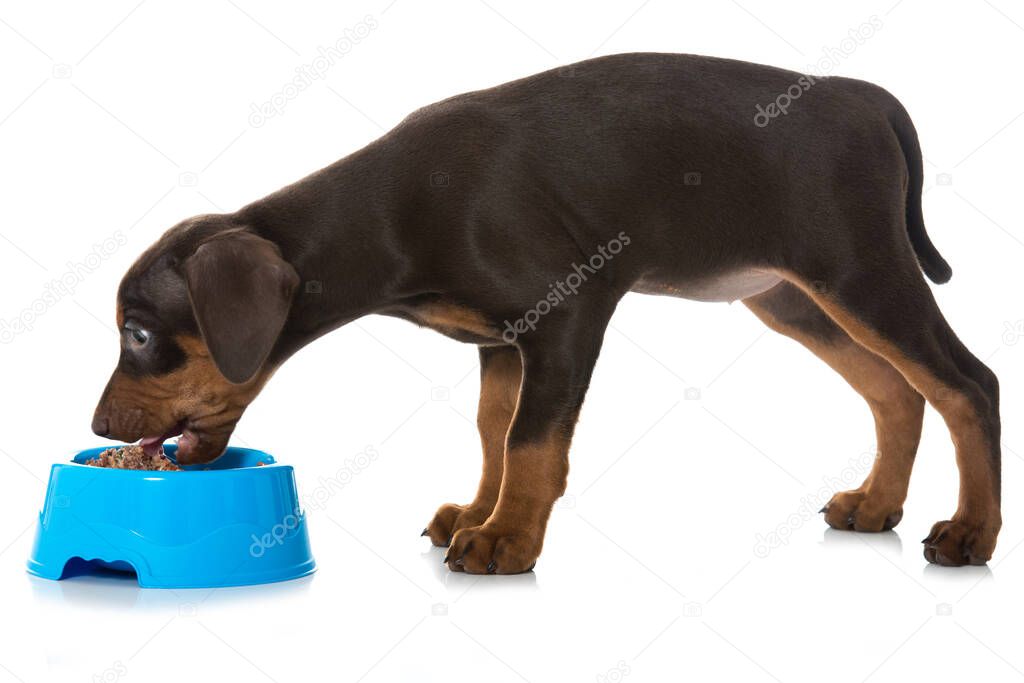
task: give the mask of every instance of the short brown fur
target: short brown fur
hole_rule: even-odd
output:
[[[112,413],[128,421],[122,428],[140,435],[159,433],[169,425],[190,416],[190,422],[215,439],[223,434],[225,444],[235,423],[251,400],[259,391],[272,374],[272,370],[264,370],[251,380],[243,384],[233,384],[227,381],[218,370],[201,338],[190,335],[179,335],[174,339],[187,356],[183,366],[165,375],[133,377],[124,373],[115,373],[111,379],[107,396]]]
[[[464,528],[454,534],[446,558],[450,570],[476,573],[515,574],[531,570],[542,549],[546,525],[553,504],[565,491],[568,473],[568,452],[570,439],[557,430],[543,440],[506,449],[501,487],[497,503],[491,515],[479,526]]]
[[[477,420],[483,452],[483,469],[476,497],[468,505],[445,504],[440,507],[425,531],[434,545],[443,547],[449,544],[454,533],[460,529],[482,524],[492,512],[497,501],[503,476],[506,438],[516,406],[522,379],[522,366],[518,348],[508,346],[482,348],[480,352],[481,368],[481,386]]]
[[[496,342],[501,340],[500,332],[480,313],[470,308],[446,302],[431,302],[411,307],[405,314],[419,324],[457,339],[468,337],[478,340],[492,340]]]
[[[743,301],[767,326],[798,341],[838,372],[867,402],[875,421],[877,452],[871,471],[860,487],[849,491],[837,492],[824,508],[825,518],[831,527],[846,530],[879,531],[892,529],[901,521],[912,468],[921,434],[925,400],[889,362],[855,342],[841,328],[827,329],[827,337],[820,332],[816,334],[809,326],[783,322],[774,310],[780,305],[795,305],[790,301],[778,301],[780,292],[770,291]],[[809,298],[804,297],[796,304],[814,310],[804,314],[826,316]],[[792,287],[788,283],[779,287]]]
[[[887,360],[901,372],[906,379],[942,416],[948,427],[955,446],[957,463],[960,473],[960,490],[957,510],[950,520],[936,523],[926,541],[926,553],[931,561],[941,564],[961,564],[962,553],[970,564],[984,564],[991,557],[1001,525],[999,476],[990,457],[994,448],[983,427],[985,417],[980,412],[975,401],[962,391],[949,386],[938,378],[925,366],[909,358],[889,340],[853,315],[834,297],[805,282],[794,280],[821,308],[855,340]]]

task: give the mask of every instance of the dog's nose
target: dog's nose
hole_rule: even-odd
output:
[[[109,433],[109,419],[105,416],[95,414],[91,425],[93,432],[97,435],[106,437]]]

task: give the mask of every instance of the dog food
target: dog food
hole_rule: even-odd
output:
[[[149,456],[141,445],[129,445],[121,447],[108,449],[102,452],[95,458],[89,460],[85,463],[90,466],[116,469],[170,471],[183,471],[160,451]]]

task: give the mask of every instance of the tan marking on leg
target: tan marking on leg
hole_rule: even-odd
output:
[[[826,507],[826,520],[835,528],[849,528],[851,523],[859,530],[877,531],[894,526],[902,515],[902,506],[906,497],[913,464],[920,438],[925,400],[889,362],[865,348],[840,331],[836,342],[825,341],[797,327],[781,323],[755,299],[744,300],[746,304],[769,328],[796,339],[841,375],[867,402],[874,418],[878,451],[870,473],[860,487],[851,491],[839,492]]]
[[[488,521],[499,527],[518,528],[528,525],[539,527],[541,537],[553,504],[565,492],[569,467],[568,462],[570,438],[560,430],[556,430],[542,441],[506,448],[502,486],[495,509]]]
[[[475,499],[467,505],[446,504],[441,506],[425,530],[434,545],[447,546],[453,534],[461,528],[482,524],[491,513],[498,498],[502,480],[506,438],[518,398],[521,381],[522,367],[518,350],[511,348],[500,351],[495,350],[483,365],[481,375],[481,390],[478,408],[477,421],[483,452],[483,463],[481,479]]]
[[[454,536],[449,551],[448,562],[450,569],[475,573],[520,573],[532,568],[542,549],[546,526],[553,504],[565,491],[568,469],[569,438],[558,429],[540,441],[506,448],[501,489],[496,506],[490,516],[482,525],[458,530]]]
[[[1001,522],[999,507],[999,495],[990,458],[992,447],[982,426],[982,417],[970,400],[963,392],[948,386],[921,364],[907,357],[897,347],[854,316],[830,296],[799,280],[788,278],[806,293],[838,324],[855,340],[894,365],[914,388],[941,414],[948,427],[955,446],[957,462],[960,474],[960,491],[958,508],[952,519],[983,530],[981,536],[974,544],[975,552],[986,560],[990,557]]]
[[[497,500],[501,484],[506,440],[510,424],[516,408],[522,379],[522,366],[518,351],[499,355],[491,359],[482,377],[480,398],[478,406],[477,423],[483,451],[483,472],[475,502],[487,505],[492,508]]]

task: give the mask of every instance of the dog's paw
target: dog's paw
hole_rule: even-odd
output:
[[[821,511],[825,516],[825,520],[833,529],[869,532],[887,531],[894,528],[902,519],[903,511],[901,507],[895,508],[891,505],[879,504],[864,492],[857,490],[836,493]]]
[[[434,546],[443,547],[448,547],[455,532],[461,529],[481,525],[490,514],[490,510],[481,509],[471,505],[458,505],[449,503],[443,505],[438,509],[430,523],[424,530],[422,535],[428,536]]]
[[[944,566],[983,565],[991,558],[995,546],[998,529],[987,525],[978,525],[965,522],[948,520],[937,522],[932,528],[928,536],[923,540],[925,557],[928,562]]]
[[[455,533],[444,561],[452,571],[461,571],[474,574],[517,574],[532,570],[539,555],[542,543],[542,534],[534,534],[496,529],[485,524],[479,526],[461,529]]]

